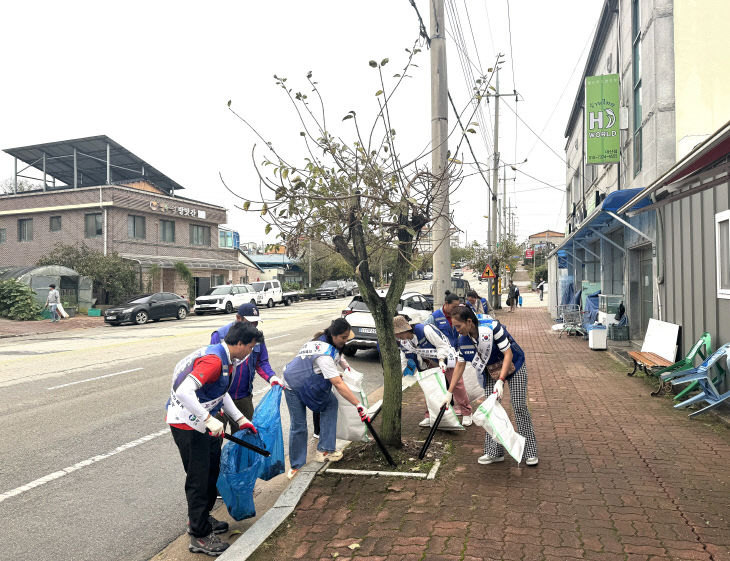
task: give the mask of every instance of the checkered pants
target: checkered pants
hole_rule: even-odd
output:
[[[504,382],[510,389],[510,398],[517,426],[517,432],[526,438],[525,448],[523,458],[537,457],[537,445],[531,418],[527,404],[527,384],[528,380],[526,366],[524,365]],[[504,456],[504,448],[487,434],[485,440],[484,453],[495,457]],[[495,381],[487,373],[486,378],[486,388],[485,393],[487,397],[493,392]]]

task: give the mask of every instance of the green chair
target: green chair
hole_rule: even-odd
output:
[[[683,359],[671,365],[652,373],[660,378],[659,385],[655,391],[651,392],[652,397],[660,395],[664,392],[665,383],[686,373],[684,371],[695,368],[694,359],[699,355],[704,362],[712,353],[711,346],[711,334],[705,331]],[[673,399],[677,400],[689,392],[697,388],[697,381],[686,388],[677,396]]]

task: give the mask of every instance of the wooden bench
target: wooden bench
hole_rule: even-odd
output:
[[[634,364],[634,370],[626,375],[633,376],[640,367],[646,375],[652,375],[654,369],[663,369],[675,363],[677,347],[677,339],[679,331],[678,325],[653,319],[650,318],[642,347],[640,352],[632,351],[628,353]]]

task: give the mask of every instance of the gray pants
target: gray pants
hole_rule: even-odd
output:
[[[525,447],[523,458],[537,457],[537,445],[531,418],[527,404],[527,372],[525,364],[521,368],[505,381],[510,391],[510,398],[517,427],[517,432],[526,439]],[[487,433],[485,440],[484,453],[495,457],[504,456],[504,448]],[[486,396],[491,395],[496,381],[486,375]]]

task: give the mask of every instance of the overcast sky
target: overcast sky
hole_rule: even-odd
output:
[[[361,116],[376,114],[377,73],[367,65],[369,60],[390,57],[390,76],[405,62],[405,50],[418,38],[418,20],[409,0],[270,0],[263,2],[126,1],[122,3],[69,1],[3,2],[0,12],[4,25],[0,40],[4,84],[0,96],[0,149],[101,134],[106,134],[185,187],[181,195],[229,207],[229,223],[241,232],[241,241],[276,242],[273,233],[266,238],[258,216],[233,209],[239,202],[220,184],[219,171],[236,191],[253,196],[258,192],[258,181],[249,155],[256,138],[226,109],[227,101],[287,154],[299,155],[299,126],[281,91],[274,86],[273,73],[287,77],[294,88],[305,89],[304,75],[311,69],[323,92],[330,121],[344,138],[349,134],[348,123],[340,120],[352,108]],[[456,44],[463,36],[473,75],[493,65],[497,51],[506,54],[499,81],[501,93],[519,92],[518,115],[560,155],[564,155],[566,121],[582,75],[587,48],[604,0],[510,0],[508,24],[507,0],[446,0],[447,12],[449,89],[458,107],[467,103],[470,90]],[[563,232],[565,164],[502,105],[499,142],[503,162],[529,161],[518,168],[559,189],[553,189],[521,173],[508,173],[508,196],[517,207],[519,238],[549,227]],[[430,138],[429,52],[424,48],[412,77],[396,100],[394,123],[404,157],[416,155]],[[469,240],[486,240],[487,187],[477,174],[465,180],[452,200],[456,223],[467,232]],[[493,103],[484,107],[486,144],[481,134],[470,136],[479,161],[491,168]],[[0,182],[13,176],[13,159],[4,153],[0,157]],[[428,0],[416,0],[428,30]],[[504,99],[514,109],[514,97]]]

